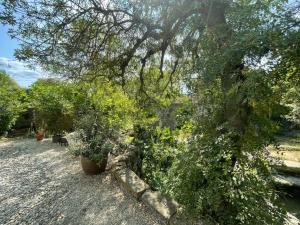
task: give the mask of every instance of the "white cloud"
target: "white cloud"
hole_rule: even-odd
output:
[[[29,86],[38,79],[40,78],[44,78],[48,76],[46,72],[45,72],[39,67],[33,68],[29,68],[25,63],[3,57],[0,57],[0,70],[4,70],[8,74],[21,86],[23,87],[27,87]]]

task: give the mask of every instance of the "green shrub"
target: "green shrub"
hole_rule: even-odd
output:
[[[25,92],[17,85],[15,81],[10,78],[5,72],[1,71],[0,72],[0,134],[1,136],[4,132],[9,130],[15,123],[20,114],[24,109],[25,105],[24,101],[25,97]]]
[[[76,92],[75,85],[70,83],[65,82],[61,82],[53,79],[40,79],[31,86],[29,90],[29,96],[30,106],[34,111],[34,121],[38,129],[45,129],[52,133],[60,133],[64,131],[73,131],[74,109],[74,102],[76,99]]]
[[[79,154],[87,157],[94,161],[99,162],[101,158],[106,157],[108,153],[113,151],[119,143],[119,138],[121,130],[129,129],[132,120],[131,116],[134,110],[135,110],[133,102],[123,93],[119,87],[114,86],[108,82],[100,83],[97,82],[93,84],[82,86],[80,99],[75,105],[77,119],[75,125],[76,130],[79,134],[82,145],[80,147]]]

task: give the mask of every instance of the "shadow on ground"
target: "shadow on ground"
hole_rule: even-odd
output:
[[[38,142],[33,139],[25,139],[21,140],[4,142],[0,143],[0,164],[3,165],[0,171],[0,213],[1,223],[6,224],[89,224],[109,225],[111,224],[118,225],[148,225],[162,224],[156,216],[146,210],[142,204],[123,192],[117,184],[108,173],[95,176],[88,176],[83,173],[79,165],[78,159],[73,157],[66,152],[65,148],[53,143],[49,140]]]

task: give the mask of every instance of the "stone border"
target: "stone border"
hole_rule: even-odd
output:
[[[180,207],[176,201],[165,196],[159,191],[152,191],[149,185],[140,178],[131,170],[127,168],[126,162],[128,159],[128,154],[124,154],[116,157],[113,159],[107,170],[111,171],[116,180],[130,193],[138,200],[143,202],[147,206],[151,209],[157,212],[161,217],[165,219],[167,225],[203,225],[206,223],[203,221],[190,221],[190,219],[184,218],[180,218],[176,215]],[[298,225],[300,224],[299,220],[295,217],[294,217],[289,212],[284,225]]]
[[[179,208],[179,204],[174,200],[169,198],[158,191],[152,191],[149,185],[140,178],[131,170],[127,168],[126,163],[127,157],[123,155],[117,157],[112,160],[112,165],[110,165],[108,170],[110,170],[117,181],[131,194],[138,200],[143,202],[146,206],[155,211],[161,215],[161,217],[165,219],[167,224],[175,224],[174,221],[176,221],[176,214]]]
[[[204,222],[197,221],[193,221],[189,222],[191,219],[182,218],[178,218],[177,213],[180,207],[178,203],[174,200],[170,199],[163,195],[159,192],[150,190],[150,186],[137,176],[132,170],[128,169],[126,163],[130,157],[131,153],[127,152],[125,154],[117,156],[111,160],[107,166],[106,170],[112,173],[112,174],[120,184],[136,198],[141,201],[150,208],[156,211],[166,220],[168,225],[204,225]],[[300,225],[300,220],[289,213],[286,221],[286,225]],[[76,135],[75,131],[66,135],[68,141],[72,141],[72,135]],[[0,142],[4,140],[0,139]],[[298,166],[299,169],[300,162]],[[287,183],[290,184],[290,182]]]
[[[278,172],[285,173],[285,174],[299,176],[300,174],[300,163],[295,161],[285,160],[281,160],[278,162],[273,164],[273,166]]]

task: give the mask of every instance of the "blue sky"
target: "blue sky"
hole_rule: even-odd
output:
[[[44,72],[39,68],[38,67],[34,69],[33,68],[29,68],[22,62],[17,61],[14,56],[14,51],[18,46],[19,42],[16,40],[12,40],[7,33],[8,29],[7,26],[1,25],[0,23],[0,70],[4,70],[5,71],[15,80],[16,80],[19,85],[23,87],[27,87],[29,86],[39,78],[43,77],[45,76],[45,72]]]

